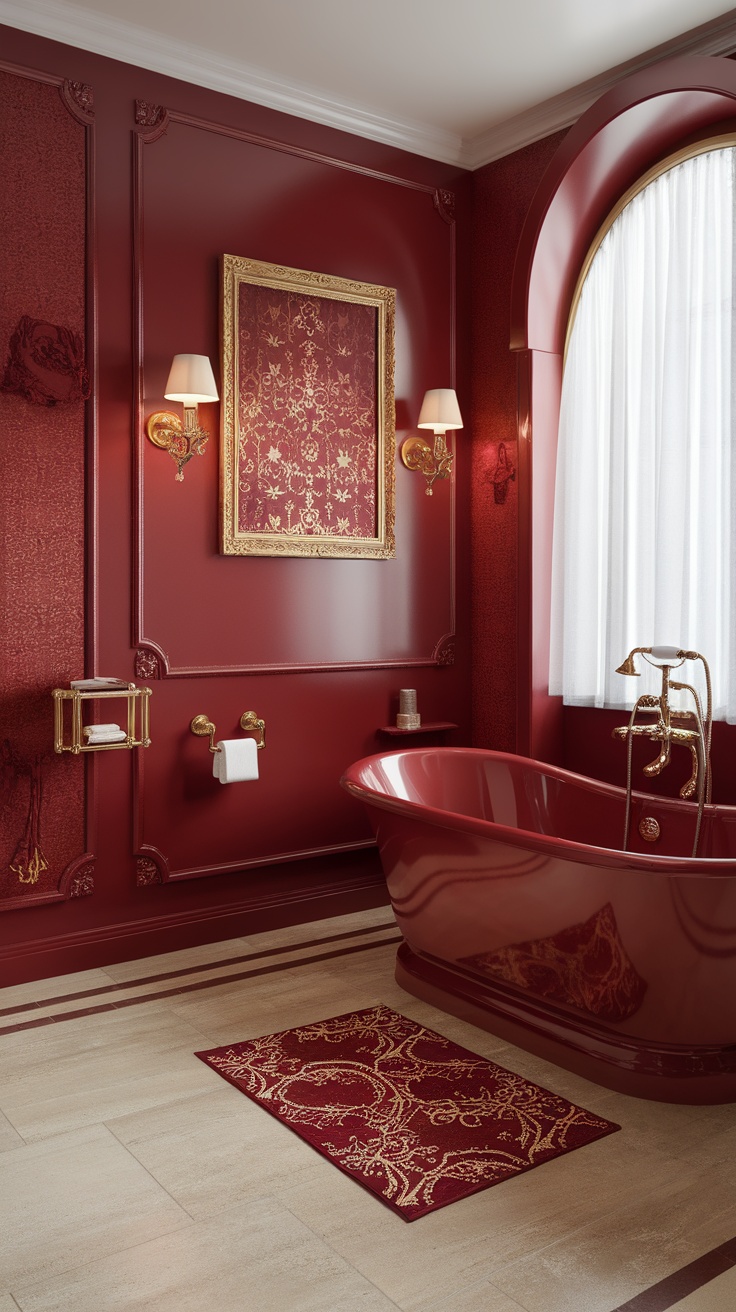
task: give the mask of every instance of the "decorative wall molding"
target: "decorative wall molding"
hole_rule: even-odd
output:
[[[136,100],[135,105],[135,120],[136,126],[144,131],[143,140],[147,143],[154,142],[166,133],[169,125],[169,116],[165,107],[154,103]]]
[[[69,882],[67,897],[74,898],[89,896],[94,892],[94,861],[90,861],[78,868]]]
[[[463,144],[460,135],[426,124],[375,114],[361,107],[318,93],[314,88],[266,74],[246,63],[100,13],[62,0],[0,0],[0,22],[197,85],[424,156],[451,164],[459,163]]]
[[[310,87],[270,76],[243,62],[90,10],[64,0],[0,0],[0,22],[40,35],[321,124],[452,165],[474,170],[570,125],[601,95],[629,74],[661,60],[689,54],[724,56],[736,52],[736,15],[733,10],[502,122],[470,139],[429,124],[375,114],[362,107],[320,94]]]
[[[93,88],[88,84],[79,81],[65,80],[60,87],[60,92],[62,100],[68,110],[76,119],[84,124],[90,123],[94,116],[94,95]]]
[[[166,111],[163,106],[140,100],[136,100],[135,105],[135,121],[137,126],[148,128],[153,128],[160,125],[166,116]]]
[[[94,891],[94,869],[96,858],[93,853],[86,852],[74,858],[66,867],[59,878],[58,890],[28,896],[0,900],[0,913],[12,910],[25,910],[32,907],[45,906],[75,898],[91,895]]]
[[[144,519],[145,497],[144,472],[145,429],[144,420],[144,268],[143,257],[144,195],[144,163],[146,147],[158,142],[172,123],[235,139],[421,193],[430,196],[436,211],[449,228],[449,256],[452,311],[449,332],[451,384],[455,386],[457,325],[457,239],[454,192],[370,168],[220,123],[202,119],[148,102],[136,101],[133,158],[134,371],[135,384],[134,413],[135,486],[134,491],[133,634],[132,645],[136,650],[134,670],[137,678],[188,678],[255,674],[342,672],[395,668],[400,669],[418,668],[453,663],[435,655],[455,632],[457,608],[456,547],[456,479],[450,480],[450,518],[448,551],[450,556],[449,633],[441,636],[431,655],[389,659],[318,662],[279,662],[255,664],[204,666],[176,665],[158,642],[145,634],[145,542]]]
[[[445,189],[436,189],[433,195],[433,201],[435,208],[443,221],[451,225],[455,223],[455,193]]]
[[[375,848],[375,839],[365,839],[352,842],[308,848],[206,866],[188,868],[171,872],[167,871],[166,879],[162,881],[174,883],[192,879],[228,874],[236,874],[241,871],[291,863],[304,860],[327,859]],[[154,850],[145,845],[147,851]]]
[[[138,887],[145,887],[162,884],[169,879],[168,864],[162,856],[155,849],[146,847],[147,855],[136,855],[136,883]]]
[[[454,633],[444,635],[437,645],[433,654],[435,662],[438,666],[445,667],[454,665],[455,661],[456,642]]]
[[[137,647],[134,662],[134,671],[136,679],[158,679],[166,676],[168,672],[168,662],[164,652],[152,643]]]

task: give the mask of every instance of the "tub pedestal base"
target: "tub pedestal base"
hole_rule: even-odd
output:
[[[588,1022],[496,982],[468,978],[452,970],[446,963],[416,954],[406,942],[398,948],[395,977],[399,985],[409,993],[518,1046],[602,1086],[637,1097],[664,1102],[702,1105],[736,1102],[736,1047],[711,1045],[695,1048],[657,1044]]]

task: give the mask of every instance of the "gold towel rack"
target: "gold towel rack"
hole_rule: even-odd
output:
[[[203,713],[194,717],[190,724],[191,732],[198,736],[209,736],[209,751],[215,753],[220,750],[214,743],[214,738],[216,730],[214,723]],[[257,716],[255,711],[245,711],[240,719],[240,725],[244,732],[257,734],[261,735],[257,744],[258,749],[265,748],[265,721]]]

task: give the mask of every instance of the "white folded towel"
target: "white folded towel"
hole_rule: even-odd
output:
[[[91,736],[111,732],[120,732],[121,728],[119,724],[115,723],[107,723],[105,724],[96,724],[83,727],[83,732],[85,736]]]
[[[86,741],[88,746],[125,741],[127,734],[124,730],[117,728],[109,729],[99,733],[95,732],[86,735]]]

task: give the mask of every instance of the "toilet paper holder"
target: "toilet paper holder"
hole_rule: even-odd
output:
[[[257,716],[255,711],[245,711],[240,719],[240,725],[244,732],[258,734],[257,749],[265,748],[265,721]],[[220,749],[214,745],[215,726],[206,715],[201,714],[194,717],[190,724],[191,732],[199,736],[209,736],[209,751],[216,754]]]

